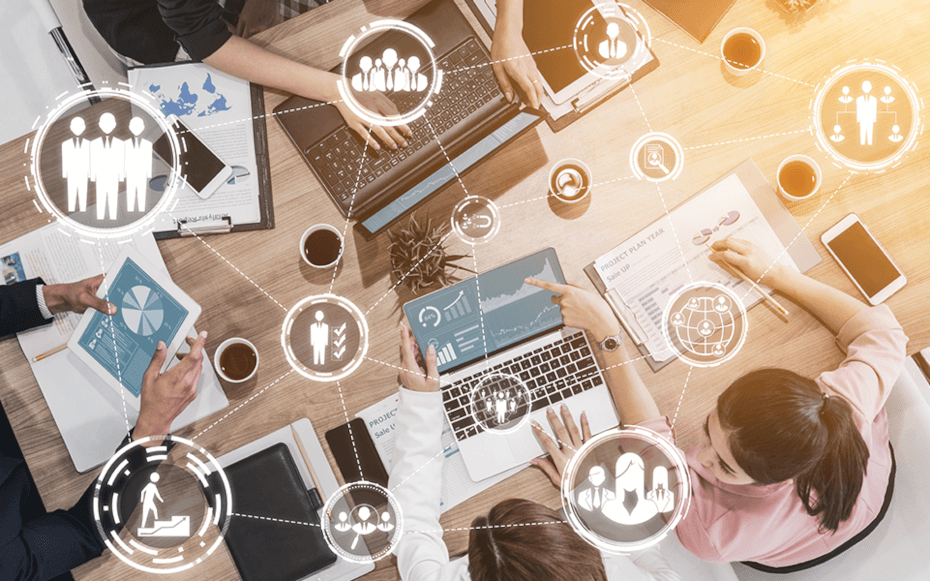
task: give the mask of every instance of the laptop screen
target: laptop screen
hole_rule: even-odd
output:
[[[561,326],[562,319],[559,307],[550,300],[554,293],[524,283],[524,278],[531,277],[566,284],[554,249],[549,248],[414,300],[404,305],[404,311],[422,353],[432,344],[436,347],[439,372],[467,364],[526,339]]]

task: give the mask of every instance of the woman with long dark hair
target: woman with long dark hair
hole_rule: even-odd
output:
[[[737,267],[748,276],[787,296],[819,318],[833,334],[846,357],[839,367],[811,380],[785,369],[758,369],[737,379],[722,394],[704,422],[704,442],[687,453],[692,479],[692,504],[688,515],[675,530],[683,545],[700,558],[711,561],[742,561],[757,569],[773,572],[790,572],[808,568],[835,557],[869,534],[883,517],[893,491],[894,465],[884,404],[903,366],[907,337],[887,306],[869,307],[853,297],[768,259],[753,243],[728,238],[713,245],[712,261]],[[660,414],[646,386],[627,361],[631,359],[622,345],[617,351],[600,353],[607,380],[624,423],[640,424],[672,438],[668,418]],[[573,286],[527,281],[555,292],[566,325],[586,329],[596,342],[621,332],[616,317],[599,295]],[[558,483],[558,468],[544,461],[541,466]],[[548,450],[558,452],[558,445],[538,431]]]
[[[471,526],[467,557],[450,560],[439,520],[443,453],[441,438],[444,418],[440,393],[435,349],[431,346],[425,355],[426,373],[416,363],[416,345],[407,327],[401,327],[402,367],[394,458],[389,485],[403,512],[404,534],[395,551],[399,571],[403,581],[532,581],[555,580],[590,581],[680,581],[680,577],[670,569],[656,547],[632,558],[603,554],[586,542],[552,509],[530,500],[508,499],[494,506],[487,515],[476,517]],[[567,413],[562,418],[572,427],[571,446],[577,449],[590,434],[585,421],[579,431]]]

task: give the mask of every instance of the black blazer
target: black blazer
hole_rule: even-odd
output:
[[[41,278],[35,278],[8,286],[0,285],[0,338],[51,322],[51,319],[44,319],[39,310],[35,291],[37,284],[45,284]]]

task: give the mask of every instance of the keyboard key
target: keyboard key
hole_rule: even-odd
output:
[[[542,363],[540,356],[536,355],[534,355],[531,359],[531,361],[535,367]]]
[[[531,411],[536,411],[546,407],[550,404],[548,398],[543,398],[533,401],[531,405]]]

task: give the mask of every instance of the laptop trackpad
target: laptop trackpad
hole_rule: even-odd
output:
[[[539,443],[531,428],[529,422],[519,429],[507,436],[510,448],[516,463],[520,463],[525,462],[546,452]]]

